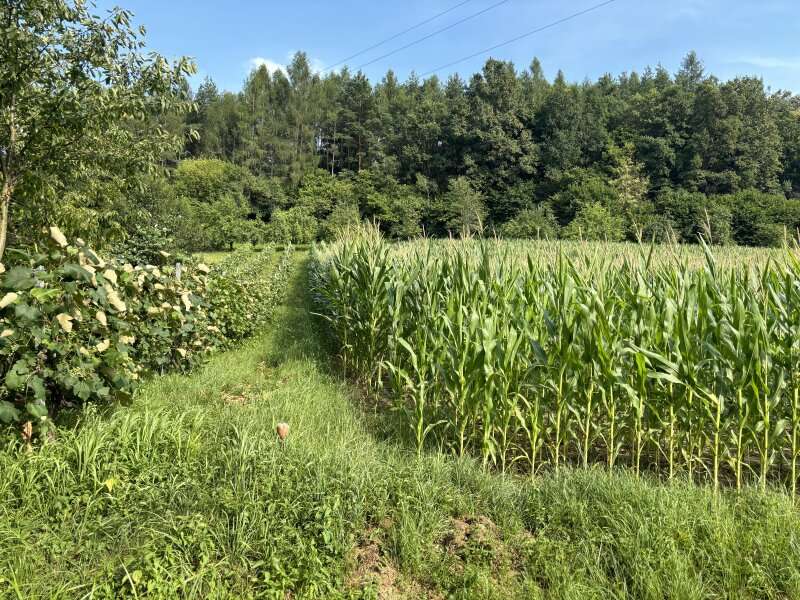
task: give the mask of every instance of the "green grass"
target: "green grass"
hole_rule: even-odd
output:
[[[194,375],[157,378],[145,385],[129,407],[82,413],[78,426],[64,430],[56,441],[28,455],[11,444],[0,452],[0,598],[239,598],[418,597],[489,598],[795,598],[800,596],[800,520],[787,495],[725,492],[715,499],[711,489],[682,483],[667,486],[621,473],[565,470],[533,480],[488,474],[475,461],[415,452],[390,440],[391,417],[363,411],[358,392],[334,375],[317,325],[308,313],[306,265],[300,264],[273,330],[233,351],[218,356]],[[287,444],[280,446],[273,429],[282,419],[292,426]]]
[[[202,252],[197,252],[193,254],[196,259],[210,266],[216,265],[221,262],[227,257],[232,254],[232,251],[206,251]],[[257,252],[262,250],[264,246],[254,246],[248,243],[237,244],[234,245],[236,250],[243,249],[248,249]],[[305,244],[293,245],[293,249],[297,251],[308,251],[311,245]],[[286,249],[286,245],[278,244],[273,246],[276,252],[281,252]]]

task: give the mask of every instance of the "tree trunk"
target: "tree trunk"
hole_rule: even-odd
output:
[[[6,246],[8,226],[9,208],[15,184],[6,177],[3,181],[2,191],[0,193],[0,260],[2,260]]]

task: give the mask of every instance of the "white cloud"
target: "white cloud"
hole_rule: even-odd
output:
[[[258,68],[263,65],[271,74],[279,70],[288,76],[287,66],[293,59],[295,52],[291,50],[287,55],[285,64],[268,58],[260,57],[254,57],[248,60],[246,67],[248,72]],[[324,62],[316,58],[308,57],[309,63],[312,73],[322,73],[325,68]]]
[[[325,69],[325,63],[319,59],[313,57],[307,56],[310,68],[312,73],[322,73]],[[287,53],[286,58],[287,64],[291,62],[297,52],[296,50],[292,50]]]
[[[760,68],[773,69],[800,69],[800,58],[785,58],[770,56],[752,56],[733,61],[735,62]]]
[[[279,63],[270,59],[262,57],[253,57],[247,62],[248,71],[264,66],[271,73],[278,71],[280,71],[287,75],[287,69],[285,64]]]

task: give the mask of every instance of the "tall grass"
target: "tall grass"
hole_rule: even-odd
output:
[[[432,243],[390,249],[375,231],[361,231],[316,251],[313,284],[319,306],[340,343],[345,366],[393,398],[419,451],[427,444],[461,454],[476,453],[484,463],[505,471],[513,467],[533,474],[546,467],[558,471],[564,464],[627,466],[637,475],[645,470],[721,485],[784,485],[796,496],[800,453],[800,263],[792,250],[770,255],[726,248],[721,262],[710,248],[648,247],[615,244],[567,245],[561,253],[551,243],[543,247],[491,241]]]

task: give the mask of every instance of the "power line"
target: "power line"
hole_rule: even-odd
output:
[[[325,72],[333,69],[338,66],[343,64],[354,58],[381,46],[439,18],[475,0],[465,0],[441,12],[402,31],[354,54],[324,69]]]
[[[474,13],[454,23],[396,49],[359,66],[358,70],[362,69],[377,62],[438,35],[455,27],[467,21],[477,17],[491,10],[509,2],[509,0],[502,0],[476,13]]]
[[[421,77],[424,77],[482,55],[486,54],[495,50],[513,43],[530,36],[563,23],[613,3],[617,0],[606,0],[606,1],[595,5],[552,22],[528,32],[508,40],[475,53],[446,64],[422,74]]]

